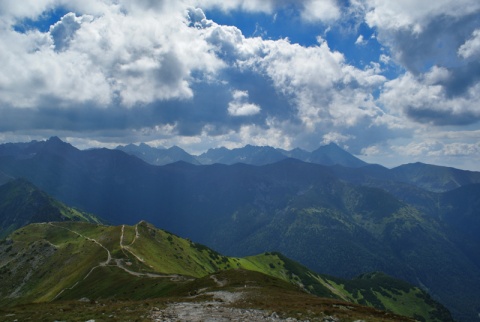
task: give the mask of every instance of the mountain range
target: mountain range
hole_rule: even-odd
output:
[[[164,165],[180,161],[182,161],[197,165],[200,164],[196,158],[188,153],[182,149],[176,146],[166,149],[158,148],[154,148],[144,143],[137,145],[131,144],[124,146],[118,146],[116,149],[123,151],[129,154],[137,157],[153,165]]]
[[[262,165],[250,165],[245,163],[200,165],[178,162],[162,166],[155,166],[118,150],[98,149],[81,151],[56,138],[47,141],[0,145],[0,172],[11,178],[25,178],[60,201],[98,216],[113,224],[134,224],[142,219],[178,235],[189,238],[230,256],[242,257],[267,252],[278,251],[315,271],[348,279],[370,271],[381,271],[421,287],[450,309],[458,321],[476,321],[480,312],[478,290],[480,286],[480,230],[478,205],[480,198],[480,173],[416,163],[389,169],[376,164],[353,167],[317,164],[290,158]]]
[[[191,155],[179,147],[175,146],[168,149],[154,148],[143,143],[139,145],[132,144],[125,146],[117,146],[118,149],[135,156],[153,165],[164,165],[180,161],[186,162],[197,165],[201,164],[205,165],[209,165],[217,163],[231,165],[237,163],[241,163],[253,165],[264,165],[274,163],[288,158],[292,158],[307,162],[325,165],[333,165],[337,164],[348,167],[361,167],[368,164],[340,148],[339,146],[333,143],[323,146],[312,152],[308,152],[298,148],[290,151],[266,146],[256,146],[248,145],[242,148],[229,149],[225,148],[220,148],[210,149],[206,152],[198,156]]]
[[[3,307],[7,306],[40,302],[83,300],[88,297],[97,300],[143,300],[160,297],[215,296],[227,293],[248,299],[255,297],[268,287],[276,289],[273,293],[285,293],[305,299],[309,293],[324,299],[310,297],[310,301],[326,304],[330,300],[331,311],[353,318],[364,318],[364,309],[359,304],[426,321],[453,321],[447,309],[431,299],[429,295],[419,288],[380,273],[365,274],[354,279],[348,280],[317,274],[278,253],[268,253],[242,258],[226,257],[202,245],[158,229],[143,221],[133,226],[109,226],[80,222],[69,221],[30,224],[16,231],[0,244],[0,299]],[[408,320],[399,316],[368,310],[370,320],[374,313],[375,320],[389,321]],[[320,316],[332,313],[325,310]],[[266,290],[268,295],[272,296],[272,290]],[[339,308],[347,309],[343,314]]]

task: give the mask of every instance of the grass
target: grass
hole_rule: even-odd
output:
[[[397,312],[405,316],[420,316],[424,318],[424,319],[428,319],[430,314],[431,308],[423,303],[425,305],[419,305],[422,304],[418,302],[418,295],[421,295],[418,290],[413,289],[408,292],[401,291],[400,294],[393,294],[389,291],[384,289],[382,292],[374,292],[377,298],[380,300],[387,310]]]
[[[73,300],[85,297],[95,300],[142,300],[152,298],[156,298],[164,296],[170,293],[174,288],[178,286],[179,282],[173,282],[167,278],[159,278],[139,277],[133,276],[129,274],[117,267],[98,267],[89,275],[87,279],[83,280],[72,289],[64,291],[58,300]]]
[[[82,302],[78,301],[66,301],[50,303],[21,305],[19,306],[0,309],[0,321],[10,322],[17,321],[24,321],[47,322],[57,321],[84,322],[90,320],[119,322],[117,321],[140,322],[152,321],[148,318],[150,311],[154,308],[164,308],[168,299],[158,299],[156,300],[134,301],[119,301],[115,300],[97,301]]]
[[[279,311],[293,317],[298,313],[313,312],[313,316],[328,316],[330,312],[338,312],[331,307],[338,305],[345,311],[346,304],[342,300],[373,306],[409,316],[430,318],[430,310],[434,309],[421,291],[382,274],[369,274],[350,281],[319,275],[278,253],[268,253],[242,258],[226,257],[208,248],[154,227],[144,222],[139,223],[137,227],[125,226],[123,244],[126,248],[122,249],[120,242],[122,226],[108,226],[79,222],[64,222],[49,224],[32,224],[9,235],[13,243],[0,243],[0,290],[1,306],[35,302],[48,302],[55,299],[71,303],[83,297],[96,301],[119,301],[135,303],[140,308],[151,299],[163,297],[169,298],[196,294],[202,289],[216,289],[219,285],[210,277],[213,273],[219,281],[225,282],[222,288],[234,291],[257,288],[259,293],[250,293],[248,301],[242,304],[251,307]],[[168,277],[152,278],[132,275],[115,265],[117,259],[134,272],[181,275],[188,278],[173,280]],[[117,316],[113,311],[91,304],[97,315]],[[349,305],[362,314],[378,314],[372,309],[366,309],[351,303]],[[107,259],[107,247],[113,258],[109,266],[98,266]],[[56,310],[54,303],[46,304],[46,310]],[[294,300],[295,296],[311,304],[304,306],[300,300]],[[323,297],[322,302],[317,298],[306,293],[307,292]],[[353,316],[352,309],[348,308],[345,316]],[[74,311],[75,305],[68,304],[69,310]],[[8,295],[15,293],[19,296],[13,299]],[[57,303],[65,314],[68,310]],[[136,227],[139,233],[136,237]]]
[[[259,309],[271,313],[275,312],[283,318],[291,317],[304,320],[317,321],[322,321],[329,316],[333,316],[343,321],[351,322],[360,320],[376,322],[381,321],[413,321],[410,319],[341,301],[321,298],[300,292],[298,288],[281,280],[256,272],[244,270],[229,270],[216,273],[216,278],[226,282],[225,286],[220,287],[208,276],[185,283],[171,290],[166,297],[140,301],[116,299],[97,299],[91,298],[87,302],[67,300],[41,304],[24,305],[0,309],[0,321],[86,321],[92,319],[99,321],[151,321],[148,317],[151,311],[165,308],[169,303],[178,302],[211,300],[210,296],[201,296],[194,298],[185,298],[194,291],[206,288],[208,292],[218,290],[234,292],[242,292],[245,296],[231,306],[244,309]],[[131,278],[110,271],[119,279],[120,284],[128,282]],[[98,276],[92,276],[92,281],[100,282],[107,288],[111,286],[101,281],[103,273]],[[142,286],[148,288],[147,284]]]

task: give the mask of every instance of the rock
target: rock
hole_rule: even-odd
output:
[[[323,318],[323,322],[338,322],[339,320],[339,319],[333,316],[328,316]]]

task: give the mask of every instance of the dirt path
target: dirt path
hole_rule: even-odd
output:
[[[89,277],[92,272],[99,267],[110,266],[115,266],[123,270],[127,273],[133,276],[139,277],[156,278],[167,278],[176,281],[189,280],[181,275],[166,275],[150,273],[142,273],[133,271],[124,266],[125,259],[119,258],[113,259],[109,250],[102,244],[98,241],[92,238],[86,236],[68,228],[53,224],[54,223],[48,223],[49,225],[66,230],[83,238],[90,241],[95,243],[104,249],[107,253],[107,257],[106,261],[102,262],[95,266],[91,268],[84,278],[78,281],[73,285],[67,288],[61,290],[52,300],[52,301],[58,298],[64,291],[73,289],[77,286],[80,281],[85,280]],[[124,239],[124,235],[125,225],[122,225],[120,238],[119,245],[126,257],[129,257],[124,253],[127,251],[142,263],[146,263],[142,258],[138,256],[131,250],[129,246],[133,244],[140,236],[137,225],[135,227],[136,234],[134,240],[128,245],[123,245]]]
[[[101,262],[96,266],[92,267],[91,269],[86,275],[83,279],[84,281],[93,271],[93,270],[97,268],[102,266],[106,266],[110,264],[112,260],[112,257],[110,252],[106,247],[96,240],[79,233],[68,228],[57,225],[55,225],[52,223],[48,223],[49,225],[66,230],[83,238],[90,241],[95,243],[107,251],[107,259],[105,262]],[[59,297],[64,291],[73,289],[81,281],[77,281],[75,284],[70,287],[61,290],[52,300],[53,301]]]
[[[107,260],[104,262],[99,263],[98,267],[99,266],[104,266],[109,265],[112,260],[112,257],[110,252],[106,247],[96,240],[92,238],[85,236],[77,232],[67,228],[57,225],[52,224],[54,223],[48,223],[49,225],[66,230],[71,232],[85,239],[95,243],[101,247],[106,250],[107,254]]]
[[[210,278],[215,282],[217,286],[222,287],[224,287],[227,283],[227,281],[223,280],[222,281],[218,280],[216,276],[215,275],[211,275]]]
[[[101,262],[97,265],[91,268],[89,272],[85,276],[82,280],[86,280],[90,275],[93,271],[99,267],[107,266],[115,266],[123,270],[127,273],[133,276],[139,277],[158,278],[167,278],[173,281],[187,280],[182,276],[174,274],[175,275],[166,275],[150,273],[142,273],[133,271],[124,266],[124,259],[113,259],[109,250],[102,244],[96,240],[92,238],[86,236],[68,228],[52,224],[54,223],[48,223],[49,225],[60,228],[64,229],[85,239],[95,243],[107,251],[107,259],[105,262]],[[129,246],[133,244],[140,236],[137,225],[135,227],[136,234],[134,240],[127,246],[123,245],[124,239],[124,235],[125,225],[122,225],[120,239],[119,244],[126,257],[128,257],[125,253],[126,250],[141,262],[144,263],[146,262],[140,257],[133,253]],[[58,298],[64,291],[72,289],[76,287],[81,280],[79,280],[73,285],[60,291],[53,299],[52,301]]]
[[[120,246],[122,250],[122,251],[126,250],[138,260],[143,263],[145,263],[145,260],[139,256],[134,253],[129,246],[133,245],[137,238],[138,239],[140,235],[138,231],[138,225],[135,226],[135,229],[136,233],[134,238],[132,242],[128,245],[123,245],[123,244],[124,229],[125,225],[122,225],[122,234],[120,240]]]

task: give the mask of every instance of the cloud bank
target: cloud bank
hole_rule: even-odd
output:
[[[338,1],[332,0],[232,0],[188,0],[176,1],[90,0],[74,3],[64,0],[28,0],[21,2],[9,0],[0,2],[0,59],[3,63],[0,73],[0,140],[15,140],[60,135],[83,146],[139,142],[150,142],[169,146],[177,144],[193,152],[201,152],[211,147],[224,146],[235,147],[247,144],[270,145],[285,148],[301,147],[312,150],[325,143],[336,142],[351,152],[378,162],[394,164],[402,156],[470,168],[479,157],[478,140],[480,113],[480,2],[473,0],[424,2],[363,0]],[[211,11],[220,12],[226,17],[237,15],[270,17],[277,24],[291,24],[291,28],[318,28],[314,43],[304,44],[291,41],[287,36],[272,38],[266,33],[261,36],[245,36],[241,25],[218,23],[208,16]],[[327,36],[332,29],[351,39],[350,47],[370,53],[359,63],[355,62],[353,54]],[[371,49],[372,43],[378,43],[379,51]]]

